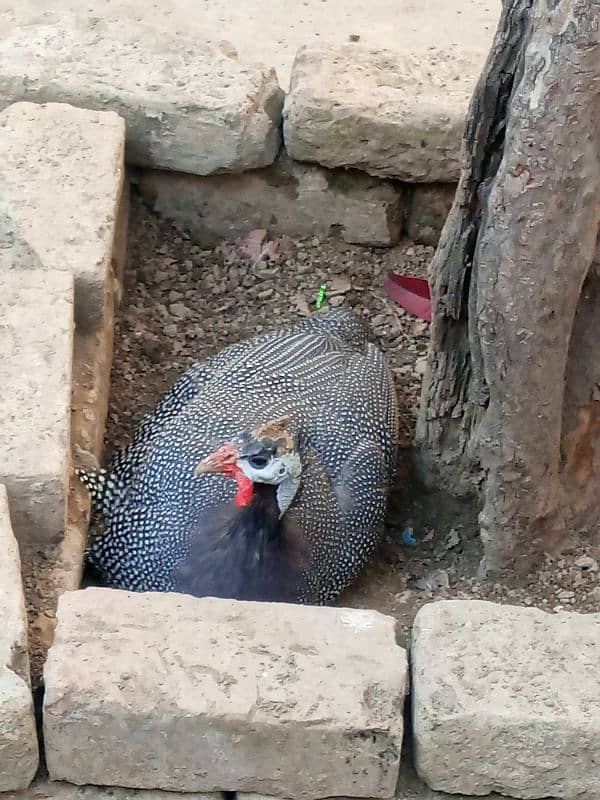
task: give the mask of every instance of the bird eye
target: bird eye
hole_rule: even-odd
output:
[[[266,454],[257,454],[249,457],[248,460],[249,465],[255,469],[262,469],[266,467],[269,463],[271,459],[271,456]]]

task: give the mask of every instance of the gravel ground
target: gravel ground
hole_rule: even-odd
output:
[[[476,522],[466,506],[450,498],[425,497],[410,482],[410,445],[417,410],[423,360],[427,350],[428,324],[408,315],[384,295],[382,285],[388,270],[424,276],[433,249],[405,241],[395,249],[376,250],[316,239],[257,243],[251,236],[242,243],[192,242],[185,231],[155,217],[137,200],[133,200],[130,224],[129,269],[124,299],[118,319],[107,440],[107,452],[126,443],[139,420],[191,363],[254,333],[285,325],[312,311],[320,283],[328,284],[327,303],[332,306],[346,304],[367,319],[377,342],[386,355],[396,380],[402,408],[401,481],[392,499],[387,534],[375,558],[360,579],[340,600],[344,605],[376,608],[396,616],[406,639],[415,611],[425,602],[443,597],[482,598],[549,609],[600,610],[600,548],[580,539],[560,554],[548,554],[541,570],[523,580],[510,575],[501,583],[482,582],[476,578],[480,552]],[[416,544],[407,544],[402,533],[411,526]]]

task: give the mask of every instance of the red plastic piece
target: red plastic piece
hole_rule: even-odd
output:
[[[426,321],[431,321],[431,296],[428,281],[425,279],[393,273],[389,273],[384,285],[384,290],[388,296],[410,313]]]

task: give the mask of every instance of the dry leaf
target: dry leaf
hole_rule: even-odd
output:
[[[334,296],[346,293],[351,290],[352,286],[350,279],[344,275],[334,276],[328,283],[327,292],[328,296]]]
[[[261,257],[263,249],[263,244],[267,233],[265,229],[256,229],[251,231],[237,241],[237,247],[240,254],[248,258],[256,263]]]

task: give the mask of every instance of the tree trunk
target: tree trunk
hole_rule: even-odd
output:
[[[480,525],[486,570],[530,566],[531,556],[555,545],[567,529],[587,529],[600,523],[600,271],[592,268],[600,222],[600,0],[505,0],[502,16],[491,53],[471,104],[464,140],[465,164],[456,197],[431,267],[433,314],[429,367],[424,383],[416,440],[421,471],[430,483],[458,494],[472,494],[481,502]]]

